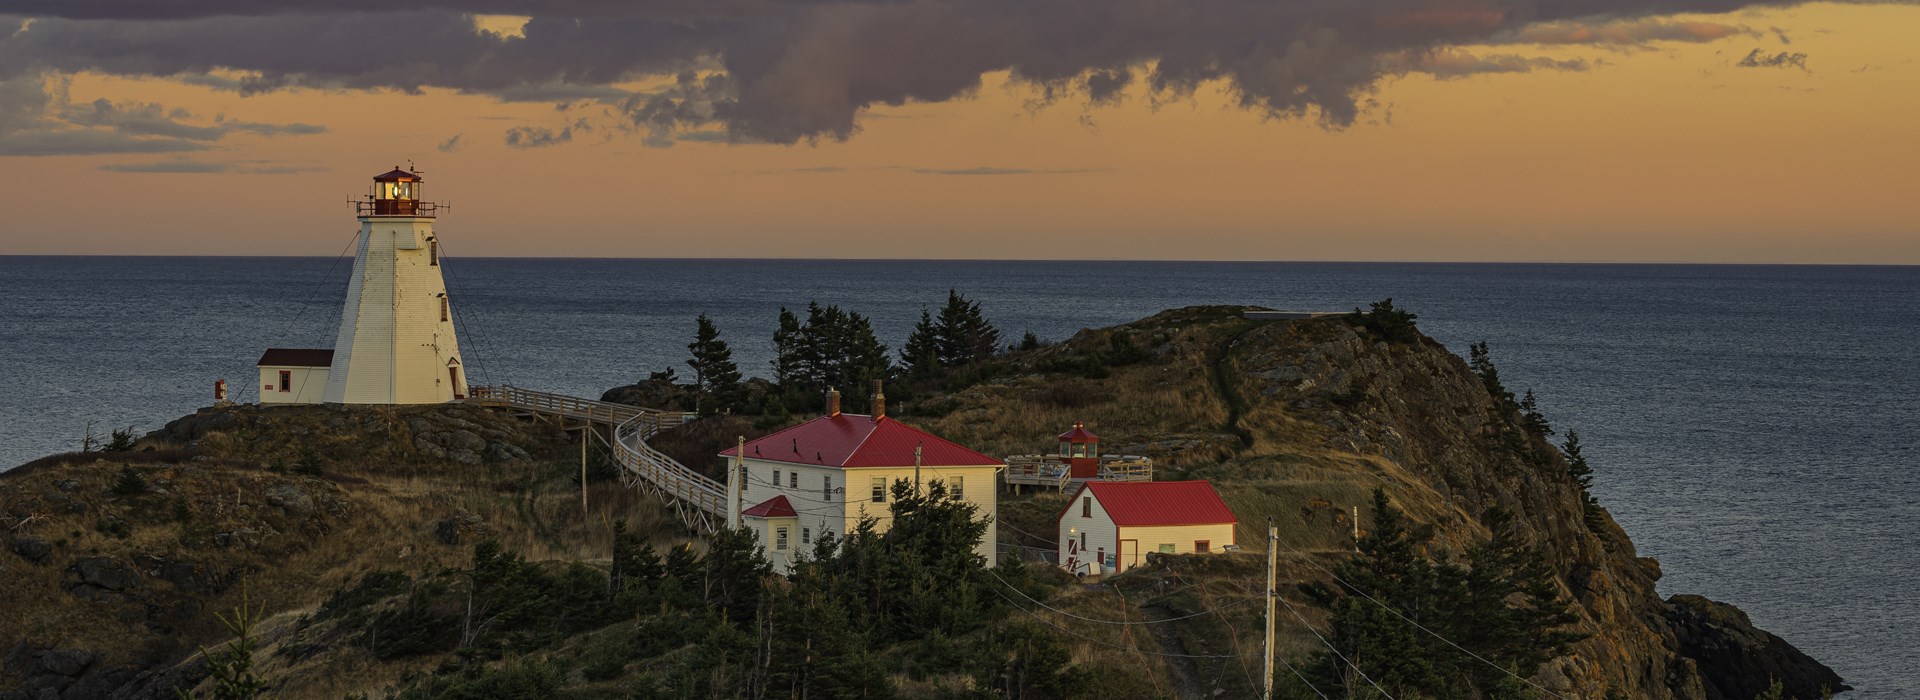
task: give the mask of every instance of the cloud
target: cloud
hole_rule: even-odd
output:
[[[551,147],[570,142],[573,138],[573,127],[569,126],[556,131],[544,128],[520,126],[509,129],[505,135],[504,142],[509,147],[526,149]]]
[[[222,173],[230,171],[230,165],[223,163],[209,162],[180,158],[170,160],[148,163],[120,164],[110,164],[99,166],[99,170],[127,173]]]
[[[927,175],[977,176],[1016,175],[1077,174],[1084,173],[1103,172],[1107,169],[1044,169],[989,167],[975,167],[971,168],[911,168],[911,173]]]
[[[1596,22],[1583,20],[1546,22],[1529,25],[1496,35],[1491,43],[1554,45],[1644,46],[1656,42],[1685,42],[1704,43],[1735,36],[1759,36],[1758,32],[1742,26],[1700,21],[1677,21],[1647,18],[1645,19],[1605,21]]]
[[[325,167],[277,164],[258,161],[229,162],[218,162],[202,161],[184,157],[178,157],[167,160],[144,163],[118,163],[99,166],[99,170],[124,173],[203,174],[220,173],[273,174],[294,174],[323,171]]]
[[[1737,67],[1752,68],[1796,68],[1811,73],[1807,63],[1809,55],[1805,53],[1798,53],[1782,52],[1771,55],[1764,53],[1762,49],[1756,48],[1735,64]]]
[[[437,151],[444,153],[450,153],[457,152],[462,145],[463,133],[458,133],[437,145]]]
[[[1791,4],[1785,0],[1373,0],[1361,3],[1290,0],[420,0],[399,6],[370,0],[169,0],[0,0],[8,11],[38,19],[0,40],[0,76],[45,70],[196,81],[246,93],[301,88],[419,91],[433,87],[488,95],[504,100],[589,101],[612,110],[592,125],[604,134],[635,133],[651,145],[672,145],[680,134],[725,131],[730,142],[783,144],[852,138],[869,108],[966,99],[977,93],[986,75],[1003,72],[1038,93],[1040,106],[1073,99],[1087,108],[1109,104],[1137,91],[1162,104],[1219,85],[1238,107],[1273,119],[1307,118],[1335,130],[1359,122],[1381,80],[1411,69],[1407,56],[1431,55],[1436,75],[1583,69],[1582,64],[1500,54],[1459,61],[1453,47],[1498,43],[1634,46],[1663,41],[1705,41],[1754,32],[1741,26],[1678,20],[1676,16]],[[582,128],[525,129],[508,132],[510,143],[526,148],[566,141]],[[477,29],[474,14],[527,17],[513,33]],[[620,87],[660,82],[664,86],[636,95]]]
[[[0,156],[47,156],[128,153],[172,153],[198,151],[233,134],[242,133],[270,136],[324,133],[325,127],[308,124],[270,124],[231,120],[218,115],[210,122],[195,123],[193,113],[155,103],[115,102],[104,99],[79,103],[71,102],[68,81],[35,73],[0,78]]]
[[[983,166],[963,168],[944,168],[901,165],[882,165],[861,167],[819,166],[763,171],[764,174],[834,174],[861,171],[903,171],[918,175],[951,176],[1049,175],[1111,172],[1111,168],[1061,168],[1055,169]]]
[[[1529,73],[1538,70],[1581,72],[1590,69],[1590,63],[1584,59],[1557,60],[1545,57],[1530,57],[1511,54],[1495,54],[1481,55],[1455,50],[1440,50],[1423,53],[1407,58],[1403,64],[1403,71],[1425,73],[1441,80],[1459,79],[1482,74]]]

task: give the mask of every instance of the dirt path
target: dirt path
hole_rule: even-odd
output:
[[[1165,656],[1175,697],[1185,700],[1204,700],[1208,697],[1193,658]],[[1173,625],[1163,624],[1143,625],[1149,631],[1162,652],[1168,654],[1189,654]],[[1169,610],[1158,607],[1147,607],[1140,610],[1142,616],[1149,620],[1159,620],[1171,617]]]

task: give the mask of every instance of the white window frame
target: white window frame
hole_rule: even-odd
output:
[[[788,548],[788,541],[789,531],[787,527],[783,526],[779,526],[775,528],[775,550],[785,552]]]
[[[882,503],[886,502],[886,479],[883,477],[872,477],[872,483],[871,502],[876,503]]]

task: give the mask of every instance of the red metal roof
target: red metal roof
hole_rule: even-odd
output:
[[[330,367],[334,350],[330,349],[293,349],[271,348],[265,351],[257,363],[258,366]]]
[[[1237,518],[1206,480],[1154,482],[1085,482],[1060,515],[1073,511],[1081,493],[1090,491],[1116,525],[1124,527],[1237,523]]]
[[[1085,429],[1082,423],[1076,422],[1072,430],[1062,434],[1058,437],[1061,441],[1072,442],[1089,442],[1098,441],[1098,436]]]
[[[373,178],[375,182],[393,182],[422,181],[423,179],[418,175],[409,171],[399,168],[396,165],[395,169],[377,176]]]
[[[795,517],[797,513],[785,496],[777,496],[769,500],[743,511],[741,515],[762,518]]]
[[[886,417],[875,420],[863,415],[840,414],[820,417],[749,442],[745,446],[745,456],[752,459],[844,468],[911,466],[915,464],[914,449],[921,447],[921,465],[928,467],[1001,465],[1002,461]],[[735,457],[738,449],[731,448],[721,453],[721,457]]]

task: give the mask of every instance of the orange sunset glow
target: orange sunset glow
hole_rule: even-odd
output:
[[[1044,53],[1054,39],[911,29],[921,23],[966,28],[965,2],[888,5],[901,16],[866,17],[859,2],[786,12],[775,2],[738,2],[721,9],[666,2],[641,19],[582,0],[567,21],[612,33],[522,61],[503,49],[538,38],[544,16],[495,1],[496,15],[463,16],[471,36],[407,44],[404,29],[354,42],[322,12],[309,41],[352,43],[354,54],[272,44],[263,26],[284,18],[268,7],[231,15],[209,0],[205,11],[155,17],[113,3],[0,2],[13,34],[0,37],[0,197],[9,214],[1,254],[336,255],[355,230],[348,199],[363,194],[370,176],[411,160],[427,176],[426,198],[453,204],[442,224],[451,254],[468,256],[1601,261],[1920,263],[1911,192],[1920,151],[1920,67],[1912,55],[1920,8],[1902,4],[1756,4],[1710,14],[1669,14],[1664,5],[1556,16],[1495,3],[1391,3],[1318,29],[1273,17],[1269,43],[1219,37],[1204,16],[1184,36],[1130,35],[1121,15],[1160,3],[1113,5],[1112,36]],[[779,24],[783,43],[760,54],[707,37],[697,27],[766,21]],[[434,43],[489,48],[435,66]],[[602,65],[595,51],[676,53]],[[866,35],[883,31],[919,45],[903,49]],[[237,44],[222,50],[193,48],[212,38]]]

